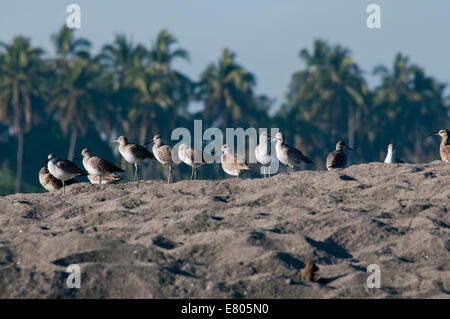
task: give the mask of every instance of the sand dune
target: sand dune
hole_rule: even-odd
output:
[[[450,165],[437,161],[422,165],[373,163],[352,166],[340,172],[308,171],[277,175],[269,179],[229,179],[218,181],[183,181],[168,185],[165,181],[150,181],[112,185],[94,185],[82,183],[67,187],[65,196],[61,191],[43,194],[16,194],[0,198],[0,298],[337,298],[450,298]],[[79,264],[82,272],[80,289],[66,288],[66,266],[70,264]],[[368,289],[366,266],[377,263],[381,268],[381,289]],[[300,272],[308,259],[319,267],[317,274],[322,283],[300,281]]]

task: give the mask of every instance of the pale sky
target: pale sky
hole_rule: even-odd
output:
[[[52,55],[54,50],[49,37],[65,23],[68,14],[65,9],[69,3],[80,4],[82,25],[76,34],[92,41],[95,53],[107,42],[112,42],[115,33],[124,33],[132,36],[135,42],[141,42],[149,46],[161,29],[166,28],[179,39],[180,45],[189,51],[191,63],[181,62],[174,64],[178,69],[196,80],[207,64],[217,61],[223,48],[228,47],[237,54],[237,60],[257,77],[256,92],[276,99],[276,108],[282,103],[292,73],[304,67],[297,55],[302,48],[311,48],[314,39],[321,38],[332,44],[338,43],[351,49],[356,61],[365,72],[371,86],[377,84],[370,73],[377,64],[391,65],[395,54],[400,51],[409,55],[412,61],[425,68],[427,73],[446,83],[450,82],[450,0],[374,0],[370,1],[354,0],[151,0],[144,1],[132,0],[49,0],[35,1],[13,0],[0,3],[0,40],[9,42],[15,34],[31,37],[33,44],[41,46]],[[381,29],[369,29],[366,25],[366,8],[371,2],[381,6]]]

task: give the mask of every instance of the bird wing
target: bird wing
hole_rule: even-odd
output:
[[[129,146],[135,156],[139,159],[143,159],[148,158],[152,159],[155,158],[153,153],[151,153],[148,149],[141,145],[137,144],[128,144],[131,146]]]
[[[288,147],[288,156],[298,162],[311,163],[313,163],[313,161],[304,155],[301,151],[297,149],[292,147]]]
[[[74,163],[72,161],[66,160],[60,160],[56,162],[56,166],[63,170],[69,171],[74,173],[78,173],[78,175],[85,176],[89,175],[86,172],[80,168]]]
[[[236,154],[237,155],[228,154],[224,154],[222,163],[223,162],[227,165],[232,165],[242,170],[248,170],[251,168],[250,167],[247,163],[244,158]]]
[[[171,148],[167,145],[162,145],[157,149],[158,155],[158,156],[162,161],[170,163],[172,162],[172,157],[171,152],[172,152]]]
[[[124,172],[124,170],[118,167],[112,163],[99,157],[95,156],[90,159],[94,167],[96,166],[100,168],[100,170],[102,170],[107,171],[112,173],[117,172]]]

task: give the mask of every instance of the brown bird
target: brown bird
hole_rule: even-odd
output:
[[[147,159],[151,159],[155,158],[151,152],[141,145],[137,144],[128,143],[128,139],[124,136],[120,136],[120,137],[110,143],[119,143],[119,151],[123,158],[128,162],[135,166],[135,172],[134,179],[135,183],[139,179],[138,172],[138,164],[142,163]]]
[[[222,147],[223,154],[221,157],[222,167],[225,172],[230,175],[235,176],[238,178],[242,171],[250,170],[251,169],[244,158],[236,154],[237,155],[235,155],[231,153],[227,144],[224,144]]]
[[[40,183],[44,188],[50,192],[63,188],[63,184],[62,181],[54,177],[49,171],[47,167],[42,167],[40,171],[39,172],[39,179]],[[70,185],[76,183],[78,183],[73,179],[71,179],[66,181],[65,182],[66,185]]]
[[[427,136],[438,135],[442,137],[440,147],[440,154],[442,161],[446,162],[450,162],[450,147],[448,139],[449,139],[449,131],[446,129],[441,129],[439,132],[430,134]]]
[[[81,155],[76,158],[83,157],[83,165],[90,175],[97,176],[99,177],[99,183],[97,184],[102,184],[102,177],[110,175],[113,173],[119,173],[126,172],[120,168],[108,161],[101,158],[97,156],[92,156],[91,152],[86,147],[82,151]]]
[[[99,176],[89,175],[87,176],[89,180],[92,184],[100,184],[101,181],[101,184],[111,184],[121,180],[121,178],[112,174],[111,175],[107,175],[102,177],[100,182],[100,178]]]
[[[347,162],[347,158],[343,150],[343,146],[352,151],[354,150],[348,146],[344,141],[339,141],[336,145],[336,150],[332,152],[327,156],[326,165],[326,166],[329,171],[333,169],[342,168],[346,166]]]
[[[172,158],[172,149],[170,146],[163,144],[161,137],[158,135],[153,136],[153,140],[148,142],[144,143],[144,145],[151,144],[153,144],[152,150],[154,155],[156,158],[161,164],[166,165],[169,167],[168,178],[168,183],[170,183],[171,179],[172,166],[176,164],[174,160]]]

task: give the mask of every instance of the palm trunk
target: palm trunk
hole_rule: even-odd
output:
[[[75,148],[78,134],[77,130],[74,127],[72,130],[69,149],[68,155],[68,159],[71,160],[73,159],[74,155]]]
[[[16,176],[15,191],[16,193],[20,192],[21,188],[22,177],[23,161],[23,139],[24,139],[23,135],[24,135],[23,131],[20,127],[19,130],[17,137],[18,138],[17,155],[17,159]]]

